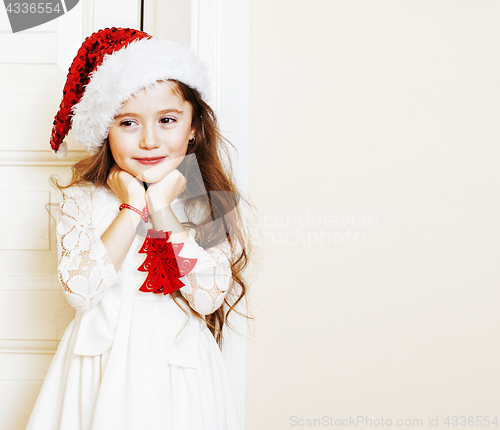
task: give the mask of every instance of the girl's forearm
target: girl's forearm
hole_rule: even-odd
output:
[[[137,228],[142,219],[140,215],[130,210],[124,210],[126,209],[120,211],[116,217],[103,234],[102,233],[101,239],[107,250],[109,257],[113,264],[117,272],[119,271],[136,235]]]

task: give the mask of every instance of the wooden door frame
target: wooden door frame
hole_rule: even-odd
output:
[[[222,133],[235,147],[237,152],[231,154],[235,174],[238,184],[244,195],[248,195],[249,112],[249,0],[191,0],[191,45],[206,62],[213,87],[213,107],[219,119]],[[225,331],[225,344],[223,354],[240,415],[244,419],[245,404],[246,336],[247,332],[246,319],[235,316],[232,322],[239,335],[231,331]],[[244,303],[238,310],[245,312],[246,307]]]

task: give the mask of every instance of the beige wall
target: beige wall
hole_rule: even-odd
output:
[[[366,417],[374,419],[423,419],[419,428],[430,428],[427,420],[439,418],[439,429],[447,416],[500,416],[499,326],[500,194],[500,119],[500,3],[495,0],[341,0],[251,0],[250,194],[260,211],[263,260],[259,278],[252,285],[253,337],[248,341],[246,418],[247,430],[276,430],[301,427],[299,419]]]

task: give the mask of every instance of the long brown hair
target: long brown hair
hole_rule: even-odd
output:
[[[235,186],[228,145],[233,146],[220,134],[215,114],[209,105],[204,102],[196,91],[179,81],[171,81],[176,83],[176,92],[193,107],[192,125],[195,130],[195,141],[188,144],[186,155],[194,154],[196,156],[186,157],[177,169],[186,177],[187,188],[180,197],[185,199],[185,211],[188,221],[182,225],[196,230],[195,241],[205,249],[218,245],[227,240],[231,249],[230,263],[232,275],[231,284],[223,305],[213,313],[204,317],[197,315],[204,320],[221,348],[223,342],[222,329],[228,322],[228,315],[233,311],[248,318],[252,318],[235,309],[236,305],[245,297],[248,287],[242,273],[249,263],[251,246],[247,227],[243,221],[242,204],[251,207],[249,201],[242,196]],[[67,185],[60,185],[56,178],[52,177],[52,184],[61,190],[76,185],[81,186],[90,183],[108,188],[107,178],[114,161],[107,139],[96,153],[72,165],[72,178]],[[193,215],[202,205],[204,217],[197,223],[193,221]],[[187,303],[186,299],[177,290],[173,295],[174,300],[179,299]]]

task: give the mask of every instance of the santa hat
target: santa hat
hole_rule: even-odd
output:
[[[157,37],[153,37],[141,31],[125,28],[108,28],[99,31],[86,38],[71,65],[63,93],[63,99],[55,119],[50,142],[53,151],[61,158],[66,157],[67,149],[66,144],[63,140],[71,128],[77,141],[92,153],[96,153],[107,137],[108,130],[121,106],[135,93],[154,84],[158,81],[177,80],[196,90],[204,101],[208,102],[209,92],[208,77],[204,65],[198,56],[190,49],[182,45]]]

